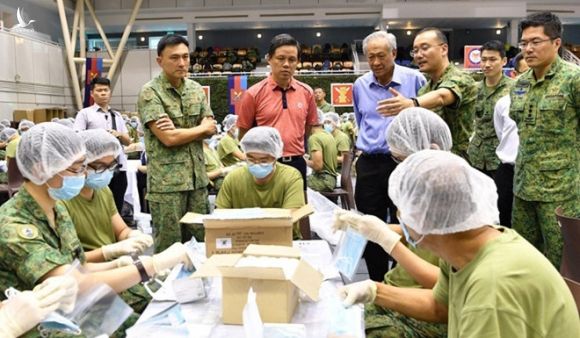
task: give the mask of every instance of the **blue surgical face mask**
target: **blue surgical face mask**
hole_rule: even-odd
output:
[[[248,169],[252,175],[258,179],[262,179],[269,175],[273,170],[274,163],[268,163],[266,164],[249,164]]]
[[[86,186],[91,188],[97,190],[101,189],[107,186],[110,182],[113,176],[113,171],[109,170],[105,170],[104,172],[100,173],[90,172],[87,176],[85,183]]]
[[[407,228],[401,220],[400,225],[402,229],[406,240],[412,247],[417,248],[417,245],[424,239],[425,235],[421,235],[421,237],[417,240],[416,241],[412,239]]]
[[[62,176],[62,186],[59,188],[53,188],[49,187],[48,192],[50,197],[55,200],[69,200],[73,198],[78,195],[84,186],[85,182],[85,175],[79,176]]]
[[[330,124],[324,124],[324,130],[329,133],[332,133],[334,129],[332,125]]]
[[[133,128],[137,128],[138,127],[138,123],[136,122],[130,122],[130,124]]]

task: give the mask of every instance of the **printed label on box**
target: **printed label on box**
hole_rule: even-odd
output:
[[[216,249],[231,249],[232,247],[232,239],[230,238],[216,238]]]

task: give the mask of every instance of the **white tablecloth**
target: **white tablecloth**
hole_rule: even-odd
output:
[[[141,213],[139,194],[137,186],[137,178],[136,176],[138,168],[141,164],[141,160],[127,160],[127,187],[126,192],[124,198],[125,201],[133,206],[134,215],[137,215]]]
[[[330,303],[336,299],[337,288],[344,285],[332,263],[332,256],[328,243],[322,240],[314,240],[310,241],[294,241],[294,247],[300,248],[303,258],[324,274],[325,279],[321,286],[320,293],[320,301],[314,302],[301,300],[294,315],[292,323],[305,325],[307,337],[318,338],[326,337],[330,331],[331,316]],[[221,278],[210,278],[211,285],[210,293],[206,299],[192,303],[180,305],[189,330],[189,337],[234,338],[241,338],[245,336],[242,325],[226,325],[221,322]],[[147,325],[152,317],[173,305],[173,302],[159,302],[153,301],[146,309],[135,326],[127,331],[127,337],[131,338],[162,337],[184,337],[188,335],[182,331],[175,330],[168,324]],[[362,307],[356,306],[353,315],[344,320],[350,321],[353,326],[360,330],[359,337],[364,337],[364,328]]]

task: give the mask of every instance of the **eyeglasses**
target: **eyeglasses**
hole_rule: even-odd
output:
[[[93,171],[98,174],[102,173],[106,171],[113,171],[118,167],[118,163],[116,160],[111,163],[111,164],[107,166],[99,165],[95,166],[94,164],[88,164],[88,167]]]
[[[88,165],[83,163],[78,169],[68,168],[64,170],[67,171],[76,175],[78,175],[84,173]]]
[[[417,48],[412,49],[409,54],[412,58],[413,58],[419,54],[419,52],[423,54],[424,53],[425,53],[431,48],[435,46],[439,46],[444,45],[444,43],[440,43],[435,45],[424,44],[420,46]]]
[[[542,43],[554,40],[551,38],[547,38],[549,39],[534,39],[530,41],[521,41],[518,43],[518,47],[523,50],[527,48],[529,44],[532,48],[534,48],[538,46]]]

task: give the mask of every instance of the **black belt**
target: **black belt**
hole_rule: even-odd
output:
[[[371,153],[363,152],[361,155],[361,157],[375,158],[387,158],[391,156],[390,152],[386,153]]]
[[[283,163],[287,163],[292,162],[301,158],[303,158],[303,156],[302,155],[298,155],[296,156],[288,156],[279,158],[278,161]]]

